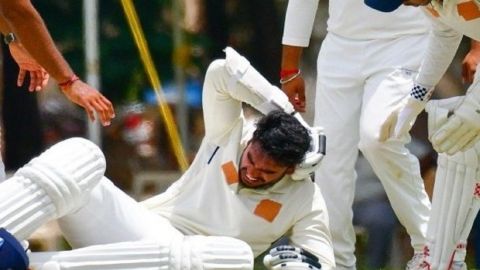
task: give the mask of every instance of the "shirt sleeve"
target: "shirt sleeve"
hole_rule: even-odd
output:
[[[461,41],[463,35],[442,22],[437,18],[431,17],[432,27],[429,36],[428,46],[421,65],[420,71],[416,80],[419,84],[430,87],[434,87],[440,80],[446,71],[453,59]]]
[[[303,47],[307,47],[309,44],[318,5],[318,0],[289,0],[287,8],[282,41],[283,45],[289,45]]]
[[[225,60],[216,60],[208,68],[204,83],[203,92],[203,107],[205,127],[205,139],[215,140],[224,136],[236,124],[239,119],[243,119],[242,102],[246,103],[265,114],[275,109],[279,109],[288,112],[293,112],[294,110],[286,95],[277,87],[273,85],[267,80],[244,58],[230,48],[226,48],[226,52],[227,56]]]
[[[231,97],[227,90],[228,80],[224,64],[225,60],[216,60],[210,64],[205,76],[203,87],[202,100],[203,114],[205,130],[205,140],[216,142],[233,127],[234,123],[240,119],[242,115],[241,101]]]
[[[300,208],[302,215],[292,228],[289,237],[291,244],[302,248],[310,252],[318,257],[323,269],[334,269],[335,265],[333,247],[329,227],[329,223],[326,205],[318,187],[311,188],[314,193],[314,199]]]

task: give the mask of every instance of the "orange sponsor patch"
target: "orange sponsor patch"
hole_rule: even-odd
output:
[[[271,222],[275,219],[279,212],[282,206],[283,205],[279,203],[268,199],[263,199],[265,200],[260,201],[258,205],[256,207],[254,211],[254,214],[262,218],[263,218],[269,222]]]
[[[480,16],[480,9],[478,5],[473,1],[467,1],[469,2],[458,3],[457,8],[458,14],[462,17],[467,21],[468,21],[479,18]]]
[[[233,184],[238,183],[239,178],[237,170],[233,161],[229,161],[221,166],[222,168],[223,174],[224,174],[228,184],[230,185]]]

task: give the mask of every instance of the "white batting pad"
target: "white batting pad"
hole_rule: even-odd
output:
[[[19,240],[24,240],[40,226],[50,220],[55,216],[55,207],[49,198],[39,186],[28,179],[16,177],[13,177],[0,184],[0,226],[6,229]]]
[[[453,262],[464,262],[466,241],[480,206],[480,186],[479,180],[480,143],[475,146],[464,152],[460,152],[454,155],[439,154],[432,204],[432,210],[427,232],[428,246],[425,251],[428,265],[433,269],[438,269],[442,270],[449,269]],[[429,114],[429,133],[433,134],[438,126],[445,122],[449,112],[457,106],[460,99],[453,98],[442,103],[432,102],[426,107]]]
[[[100,149],[90,141],[79,138],[73,138],[61,142],[51,147],[39,156],[17,171],[15,175],[0,185],[0,227],[4,227],[21,241],[26,238],[41,225],[50,220],[61,216],[79,207],[86,194],[98,183],[105,171],[105,159]]]
[[[170,243],[160,243],[151,241],[133,242],[126,242],[94,246],[69,251],[41,253],[32,253],[30,257],[32,270],[97,270],[106,269],[129,270],[154,270],[177,270],[238,269],[253,269],[253,255],[248,245],[242,241],[227,237],[220,237],[190,236]]]
[[[240,240],[231,237],[209,236],[187,236],[183,241],[181,249],[174,249],[177,251],[173,261],[175,269],[212,269],[227,269],[244,270],[253,269],[253,252],[248,244]]]

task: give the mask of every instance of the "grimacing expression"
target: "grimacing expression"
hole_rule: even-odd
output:
[[[289,167],[279,164],[264,152],[259,143],[250,141],[242,154],[240,161],[240,171],[239,169],[240,181],[247,187],[252,188],[256,188],[268,185],[273,184],[283,178],[287,174],[292,174],[295,168],[292,166]]]

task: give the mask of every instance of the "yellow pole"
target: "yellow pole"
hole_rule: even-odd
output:
[[[139,21],[135,8],[131,0],[121,0],[123,9],[125,13],[136,44],[138,49],[145,69],[156,96],[160,112],[166,124],[167,130],[170,140],[171,145],[173,149],[178,163],[181,170],[184,171],[188,168],[188,161],[185,155],[171,111],[167,103],[163,93],[159,77],[153,62],[141,27]]]

